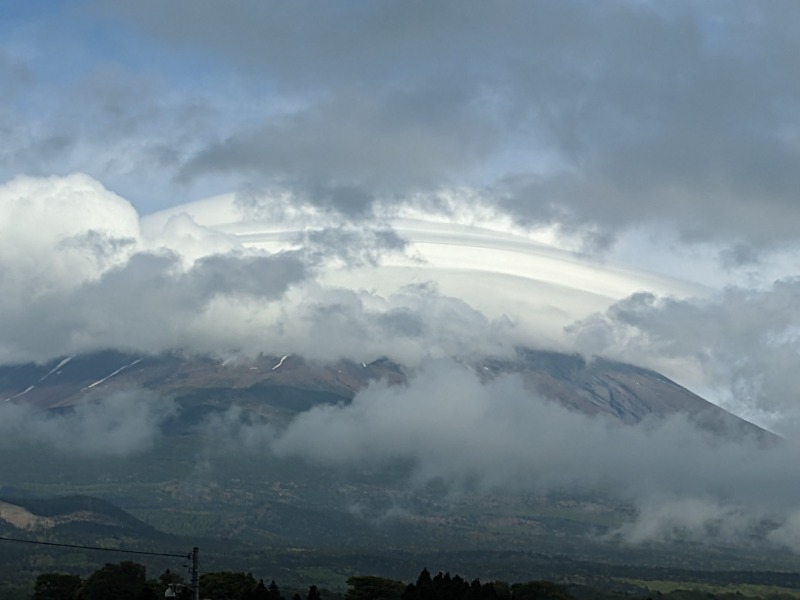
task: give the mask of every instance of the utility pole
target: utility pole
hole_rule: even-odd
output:
[[[194,547],[191,555],[192,559],[191,576],[190,586],[191,588],[193,600],[200,600],[199,579],[199,571],[198,567],[199,557],[199,547]]]

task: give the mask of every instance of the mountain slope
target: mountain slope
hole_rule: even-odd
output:
[[[264,547],[349,554],[458,552],[506,549],[513,552],[542,552],[592,560],[671,562],[703,560],[712,567],[748,564],[772,565],[776,554],[753,552],[720,536],[721,544],[713,550],[695,540],[644,550],[626,545],[615,536],[639,512],[633,492],[652,465],[666,467],[683,489],[691,489],[683,466],[697,457],[683,453],[673,463],[660,463],[659,455],[683,450],[662,442],[643,464],[624,458],[651,448],[653,428],[635,429],[635,424],[680,414],[728,442],[739,438],[776,439],[769,434],[711,404],[654,371],[604,360],[521,348],[511,357],[487,357],[462,368],[448,362],[444,377],[454,373],[493,392],[506,376],[517,377],[527,389],[570,409],[558,411],[584,428],[553,432],[554,446],[543,449],[534,442],[552,424],[520,420],[512,446],[502,428],[473,438],[472,433],[483,425],[486,413],[466,431],[448,429],[459,406],[457,396],[447,410],[413,414],[400,433],[391,415],[383,432],[410,451],[372,462],[368,452],[356,452],[357,461],[345,464],[321,461],[348,437],[327,437],[324,428],[314,429],[308,437],[324,437],[321,456],[308,453],[282,454],[271,445],[275,435],[309,415],[349,417],[362,408],[356,394],[414,391],[418,374],[390,361],[317,365],[296,356],[263,356],[251,361],[226,361],[176,355],[140,356],[111,351],[57,359],[45,365],[0,366],[0,404],[37,423],[20,437],[0,436],[0,485],[26,488],[40,494],[93,496],[116,505],[154,530],[77,503],[47,535],[79,535],[89,541],[126,536],[153,539],[162,533],[209,540],[226,547]],[[583,415],[609,417],[608,437],[635,430],[637,436],[624,436],[605,471],[616,482],[609,487],[592,473],[604,449],[580,441],[589,422]],[[143,414],[93,402],[132,389],[147,391],[150,410],[163,413],[155,421]],[[51,523],[47,507],[0,494],[9,515],[35,526]],[[111,452],[117,439],[145,428],[154,434],[122,453]],[[554,470],[578,472],[568,490],[535,479]],[[760,539],[781,525],[780,521],[754,521],[746,533]],[[479,462],[497,448],[512,448],[483,463],[484,482],[475,479],[471,460]],[[442,454],[450,457],[432,477],[424,476],[427,459],[436,462]],[[639,469],[631,476],[617,477],[618,459]],[[510,464],[518,467],[512,478],[496,479],[491,476]],[[75,437],[95,434],[103,444],[92,446]],[[121,395],[123,406],[139,401],[137,395]],[[514,400],[520,404],[536,401],[532,394]],[[527,420],[545,413],[521,410]],[[682,541],[685,530],[668,531]],[[427,443],[425,454],[412,452]],[[370,388],[378,379],[389,383]]]
[[[212,402],[220,407],[235,402],[270,405],[293,413],[309,409],[316,404],[346,402],[372,381],[381,379],[398,384],[406,380],[406,370],[388,360],[357,364],[343,361],[326,365],[310,363],[297,356],[261,356],[253,360],[224,361],[175,355],[141,356],[108,351],[58,359],[43,365],[0,366],[0,399],[31,404],[43,409],[65,408],[118,390],[142,388],[185,400],[191,405]],[[519,374],[530,389],[573,410],[592,415],[605,414],[630,425],[648,418],[684,414],[706,429],[735,436],[752,435],[771,437],[765,431],[723,410],[654,371],[598,358],[589,362],[581,356],[520,348],[514,358],[487,358],[472,366],[484,379],[506,374]]]
[[[84,495],[56,496],[43,496],[19,493],[6,494],[0,488],[0,519],[19,529],[39,531],[48,530],[65,526],[93,525],[142,537],[156,533],[150,526],[110,503],[100,499]]]

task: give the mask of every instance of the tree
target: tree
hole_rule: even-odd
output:
[[[75,600],[82,583],[82,579],[78,576],[59,573],[40,574],[37,578],[34,590],[33,600]]]
[[[262,579],[260,579],[258,583],[250,595],[250,600],[270,600],[269,592]]]
[[[111,598],[118,600],[142,600],[143,590],[149,590],[146,579],[145,567],[137,563],[127,561],[117,564],[107,564],[88,577],[80,589],[80,596],[82,600],[107,600]]]
[[[311,585],[308,592],[306,600],[321,600],[321,598],[320,594],[316,585]]]
[[[430,573],[427,568],[423,568],[423,569],[418,576],[414,594],[408,594],[417,600],[431,600],[434,593],[434,585]]]
[[[200,576],[201,597],[220,598],[224,598],[232,600],[247,600],[257,587],[257,583],[252,574],[240,572],[218,572],[206,573]]]
[[[274,579],[273,579],[267,588],[268,594],[267,598],[270,600],[284,600],[280,592],[280,590]]]

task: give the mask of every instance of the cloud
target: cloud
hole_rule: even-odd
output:
[[[797,216],[798,88],[794,74],[798,12],[794,3],[674,2],[667,6],[620,0],[589,7],[577,0],[552,5],[509,2],[501,10],[472,1],[453,7],[389,1],[323,9],[304,3],[220,7],[209,2],[137,3],[85,1],[44,15],[29,10],[4,25],[0,75],[11,83],[0,121],[9,143],[0,152],[0,177],[88,172],[147,212],[200,196],[259,187],[283,190],[291,199],[339,214],[353,224],[367,223],[384,207],[429,206],[443,193],[468,189],[487,206],[526,227],[551,226],[565,235],[583,235],[585,250],[606,255],[630,232],[651,228],[705,248],[728,268],[741,272],[773,253],[797,246]],[[80,80],[60,77],[54,58],[86,73]]]
[[[387,254],[396,253],[402,255],[407,246],[406,241],[394,230],[389,226],[381,228],[374,228],[332,227],[323,229],[307,230],[298,236],[300,238],[298,243],[307,253],[316,254],[319,260],[335,257],[347,268],[369,265],[376,267]]]
[[[615,537],[630,545],[636,545],[654,542],[685,542],[706,543],[710,540],[729,544],[747,541],[753,542],[763,525],[772,515],[759,511],[756,506],[744,508],[736,505],[728,505],[712,499],[693,497],[672,497],[649,500],[640,507],[635,519],[622,525],[612,532],[609,537]],[[784,524],[776,527],[766,535],[768,540],[783,545],[780,532],[792,522],[789,516]],[[789,548],[796,551],[800,550],[800,544],[788,544]]]
[[[231,71],[251,83],[250,94],[262,100],[260,112],[241,106],[249,118],[237,124],[231,119],[181,154],[179,171],[184,181],[224,176],[234,181],[285,185],[295,193],[354,217],[368,216],[376,201],[456,185],[483,189],[494,204],[524,223],[553,223],[594,236],[594,247],[608,246],[621,231],[654,223],[675,229],[686,241],[714,241],[745,256],[796,241],[797,135],[800,118],[792,58],[799,48],[793,27],[800,15],[791,1],[759,5],[731,2],[651,4],[621,0],[591,7],[579,1],[552,4],[508,3],[501,10],[472,1],[453,7],[386,1],[325,9],[325,18],[308,18],[320,9],[301,2],[291,6],[243,4],[234,8],[176,1],[167,9],[155,2],[89,4],[86,13],[114,28],[147,37],[158,51],[218,77]],[[208,98],[211,105],[224,106],[218,97]]]
[[[501,320],[491,320],[462,300],[439,293],[433,285],[406,286],[387,296],[366,291],[315,285],[290,290],[277,312],[262,315],[260,322],[271,345],[284,351],[324,362],[343,358],[359,361],[370,361],[383,357],[389,357],[403,364],[415,365],[430,358],[450,356],[472,356],[484,353],[505,354],[513,351],[513,334],[509,337],[511,324]]]
[[[0,104],[0,128],[7,140],[0,152],[0,179],[7,180],[19,174],[42,177],[80,172],[88,173],[142,206],[162,206],[183,197],[184,190],[174,187],[175,171],[186,156],[214,138],[221,116],[200,85],[192,93],[186,88],[177,91],[175,74],[141,67],[148,61],[135,49],[141,45],[120,29],[114,33],[77,3],[50,7],[45,13],[32,7],[4,20],[0,65],[0,77],[11,91]],[[211,184],[207,179],[204,189],[209,191]],[[96,31],[104,31],[107,35],[95,36]]]
[[[276,427],[265,419],[234,405],[220,413],[213,413],[202,422],[198,427],[205,441],[204,450],[207,453],[215,452],[219,454],[226,452],[237,452],[243,450],[250,452],[259,452],[275,437]]]
[[[16,355],[40,358],[109,347],[149,353],[180,349],[217,354],[231,351],[247,338],[247,317],[256,318],[262,311],[260,304],[280,299],[290,285],[304,278],[305,266],[295,255],[237,257],[222,255],[203,257],[184,273],[181,261],[174,254],[141,252],[131,256],[128,262],[75,289],[59,294],[48,294],[8,312],[3,320],[4,353],[9,361]]]
[[[294,353],[316,360],[373,360],[386,355],[413,365],[430,356],[472,355],[477,352],[504,353],[514,347],[508,337],[514,325],[507,318],[487,316],[459,297],[444,294],[425,278],[411,284],[396,280],[385,292],[363,287],[389,257],[405,257],[407,242],[388,225],[363,227],[319,220],[317,226],[294,233],[285,242],[286,249],[273,252],[245,247],[237,236],[198,223],[184,211],[168,217],[142,234],[135,209],[86,175],[75,175],[64,178],[19,178],[0,188],[0,204],[5,208],[0,225],[2,298],[0,358],[5,363],[37,360],[107,348],[149,353],[176,350],[227,357],[231,354]]]
[[[796,74],[798,3],[729,1],[649,3],[630,0],[437,4],[387,1],[320,5],[308,3],[106,2],[87,0],[40,12],[27,7],[0,21],[0,126],[5,142],[0,154],[0,272],[0,362],[33,360],[109,347],[152,353],[174,348],[209,354],[297,353],[314,360],[392,358],[414,367],[441,358],[502,354],[519,344],[567,346],[654,367],[741,414],[785,434],[800,430],[797,402],[797,280],[800,84]],[[646,484],[648,497],[633,495],[643,519],[620,534],[636,540],[716,529],[718,520],[740,533],[760,520],[747,487],[735,488],[746,500],[739,506],[722,492],[728,480],[756,481],[759,470],[778,480],[784,454],[710,445],[680,420],[623,431],[530,399],[512,379],[480,384],[452,366],[438,364],[453,380],[444,382],[425,370],[409,388],[371,388],[351,406],[303,415],[276,443],[281,452],[301,452],[292,436],[305,429],[353,434],[329,460],[349,465],[365,450],[376,460],[428,461],[414,473],[421,481],[447,473],[461,484],[591,488],[615,481],[624,497],[628,471]],[[410,449],[371,406],[381,406],[411,433],[411,418],[384,403],[394,394],[423,415],[434,409],[402,391],[440,398],[453,412],[438,415],[440,439]],[[207,223],[186,211],[143,231],[138,214],[233,190],[238,204],[231,222]],[[796,517],[767,499],[766,504],[784,523],[770,534],[777,544],[796,541]],[[582,470],[557,433],[567,437],[596,471]],[[393,224],[402,219],[423,221],[411,238]],[[490,395],[507,397],[502,413],[486,413]],[[461,444],[471,436],[493,451],[480,453]],[[533,455],[518,424],[526,423],[537,445]],[[745,477],[722,458],[722,449],[736,457]],[[551,241],[536,247],[530,242],[545,229]],[[365,438],[365,424],[384,433],[381,439]],[[674,278],[644,277],[642,269],[672,274]],[[463,396],[465,405],[452,405],[451,388]],[[423,443],[435,434],[421,426]]]
[[[124,457],[143,452],[151,448],[162,434],[161,426],[177,412],[174,404],[147,391],[134,390],[115,393],[95,401],[86,402],[65,410],[41,412],[29,405],[8,402],[0,404],[0,432],[6,440],[16,443],[31,443],[42,444],[57,452],[80,456],[101,457],[105,456]]]
[[[87,281],[111,266],[124,262],[139,239],[138,214],[128,202],[103,188],[98,182],[86,176],[78,174],[63,178],[40,178],[18,177],[0,187],[0,282],[6,294],[18,294],[26,302],[54,289],[68,289]]]
[[[778,545],[795,551],[800,545],[800,512],[794,511],[783,524],[768,534],[769,540]]]
[[[209,304],[280,298],[290,284],[305,279],[308,266],[296,253],[272,255],[246,252],[229,237],[198,226],[185,217],[175,217],[166,224],[161,239],[145,239],[140,233],[138,215],[128,202],[104,189],[99,183],[83,174],[60,178],[39,179],[20,177],[0,188],[0,283],[3,287],[0,356],[5,362],[48,357],[110,347],[152,352],[181,347],[191,335],[192,323],[201,318]]]
[[[761,289],[729,287],[711,297],[679,299],[639,293],[617,302],[604,313],[596,314],[570,326],[569,330],[581,350],[589,354],[600,354],[649,365],[687,381],[687,374],[697,384],[716,392],[714,399],[732,410],[787,435],[796,435],[800,407],[797,402],[796,389],[800,385],[794,365],[800,348],[800,311],[796,299],[800,289],[800,281],[788,277]]]
[[[483,381],[468,367],[449,361],[434,361],[414,372],[406,386],[379,382],[358,393],[350,405],[318,406],[297,416],[284,430],[270,436],[268,447],[280,457],[298,456],[329,468],[364,470],[406,465],[409,481],[420,487],[432,482],[443,482],[453,489],[474,493],[526,493],[594,497],[635,507],[634,518],[607,534],[633,544],[684,539],[724,543],[739,542],[764,528],[784,544],[793,528],[794,500],[799,489],[786,475],[798,458],[798,448],[788,443],[764,445],[753,439],[733,442],[702,431],[683,416],[647,421],[637,426],[627,426],[612,420],[576,413],[527,391],[518,377],[506,376]]]
[[[466,101],[455,98],[439,98],[427,91],[357,89],[341,91],[290,116],[254,128],[249,126],[218,143],[205,148],[187,161],[181,169],[181,177],[190,180],[208,173],[237,172],[259,181],[280,183],[316,204],[332,207],[350,216],[369,214],[371,205],[380,198],[391,193],[408,194],[416,189],[441,185],[449,172],[460,172],[477,165],[489,150],[494,134],[478,115],[471,115]],[[436,102],[448,107],[436,110]],[[438,114],[424,115],[434,109]]]
[[[143,232],[137,213],[129,203],[84,174],[60,178],[18,178],[0,187],[1,298],[0,358],[4,363],[38,360],[110,347],[151,354],[174,349],[217,356],[295,353],[313,360],[372,360],[385,356],[411,366],[435,358],[508,354],[516,345],[555,345],[651,366],[766,427],[789,433],[800,420],[794,399],[797,316],[794,309],[795,280],[785,278],[762,290],[731,287],[715,296],[682,298],[664,295],[693,289],[676,282],[602,264],[540,242],[518,231],[505,232],[501,218],[476,208],[463,214],[467,225],[435,221],[461,212],[468,199],[452,200],[429,222],[410,210],[397,220],[379,217],[365,224],[353,223],[311,205],[288,206],[284,199],[257,192],[226,202],[206,201],[206,213],[188,207],[149,221]],[[641,286],[651,289],[616,302]],[[272,251],[258,249],[264,239]]]

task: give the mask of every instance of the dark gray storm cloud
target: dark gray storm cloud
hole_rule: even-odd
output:
[[[430,103],[440,100],[423,91],[358,89],[339,90],[309,107],[276,121],[246,127],[218,143],[205,148],[187,161],[180,170],[180,178],[191,180],[208,173],[238,173],[256,180],[281,183],[317,204],[333,206],[346,214],[363,214],[372,201],[389,193],[406,193],[421,188],[426,189],[449,182],[449,176],[477,167],[490,150],[494,133],[480,115],[470,115],[468,106],[449,106],[440,119],[434,115],[425,117],[425,111],[437,110]]]
[[[742,248],[769,247],[795,238],[800,214],[796,205],[800,86],[793,70],[800,43],[794,34],[800,15],[795,2],[675,2],[664,4],[619,1],[612,2],[504,3],[501,7],[473,1],[454,5],[390,1],[318,7],[310,4],[181,2],[103,3],[96,14],[151,37],[159,47],[212,69],[231,67],[244,77],[261,78],[271,90],[253,101],[282,106],[219,133],[216,141],[202,145],[181,163],[180,178],[191,181],[215,174],[286,185],[297,193],[354,215],[368,213],[369,202],[376,197],[455,185],[473,185],[523,223],[553,223],[577,230],[601,230],[599,246],[609,243],[616,231],[641,223],[668,225],[689,241],[715,240]],[[328,192],[341,186],[359,190],[357,197]]]
[[[6,24],[8,42],[0,56],[0,77],[9,83],[0,118],[5,137],[0,173],[62,174],[76,169],[91,173],[149,210],[185,199],[255,185],[282,186],[300,198],[358,219],[370,215],[375,201],[406,201],[412,193],[434,194],[443,188],[468,186],[524,224],[550,223],[596,236],[589,246],[606,247],[620,231],[643,224],[673,228],[686,242],[714,241],[731,248],[725,259],[731,264],[796,239],[800,215],[796,204],[800,85],[794,74],[800,11],[794,2],[755,3],[740,1],[646,3],[623,0],[609,2],[505,3],[500,7],[472,1],[456,5],[385,1],[320,7],[310,3],[238,3],[234,6],[182,1],[80,3],[17,29]],[[86,74],[77,81],[57,76],[46,64],[55,57]],[[85,34],[89,27],[110,32],[103,48],[93,48]]]

